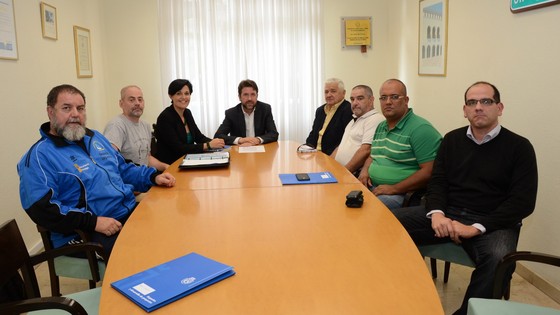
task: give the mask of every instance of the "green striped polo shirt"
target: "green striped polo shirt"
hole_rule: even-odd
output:
[[[425,119],[414,114],[411,108],[397,124],[393,129],[389,130],[386,121],[381,122],[377,127],[372,144],[370,156],[373,160],[369,168],[369,175],[374,185],[388,184],[390,185],[398,183],[407,178],[420,169],[419,164],[432,161],[435,159],[442,138],[439,132]]]

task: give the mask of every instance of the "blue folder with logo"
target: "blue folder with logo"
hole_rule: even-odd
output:
[[[329,172],[317,172],[313,173],[305,173],[309,176],[309,180],[298,180],[295,174],[279,174],[280,179],[283,185],[306,184],[318,184],[333,183],[337,183],[337,181],[333,174]]]
[[[112,283],[111,286],[130,299],[146,311],[150,312],[179,299],[235,274],[233,267],[224,264],[195,253],[191,253]]]

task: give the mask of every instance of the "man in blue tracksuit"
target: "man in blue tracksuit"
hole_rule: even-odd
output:
[[[169,173],[158,173],[156,169],[125,162],[124,158],[112,147],[110,143],[101,133],[86,128],[86,105],[84,93],[70,85],[61,85],[52,89],[47,98],[47,111],[50,122],[44,123],[40,129],[41,139],[33,145],[18,163],[17,168],[20,179],[20,196],[23,207],[34,222],[50,230],[54,247],[60,247],[80,240],[74,229],[79,229],[92,233],[92,240],[102,244],[108,256],[123,224],[136,206],[134,191],[145,192],[153,185],[173,187],[176,179]]]

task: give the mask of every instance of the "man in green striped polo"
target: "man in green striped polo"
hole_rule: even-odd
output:
[[[409,97],[404,83],[396,79],[391,79],[384,82],[381,87],[379,96],[382,112],[386,120],[378,125],[372,144],[370,155],[363,165],[359,180],[365,185],[390,209],[401,208],[406,192],[425,188],[432,172],[433,162],[435,158],[442,138],[439,132],[425,119],[414,114],[413,110],[408,107]]]

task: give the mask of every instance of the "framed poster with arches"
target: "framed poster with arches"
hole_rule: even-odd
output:
[[[421,0],[419,4],[419,21],[418,74],[429,76],[446,76],[447,53],[448,19],[448,0]]]

